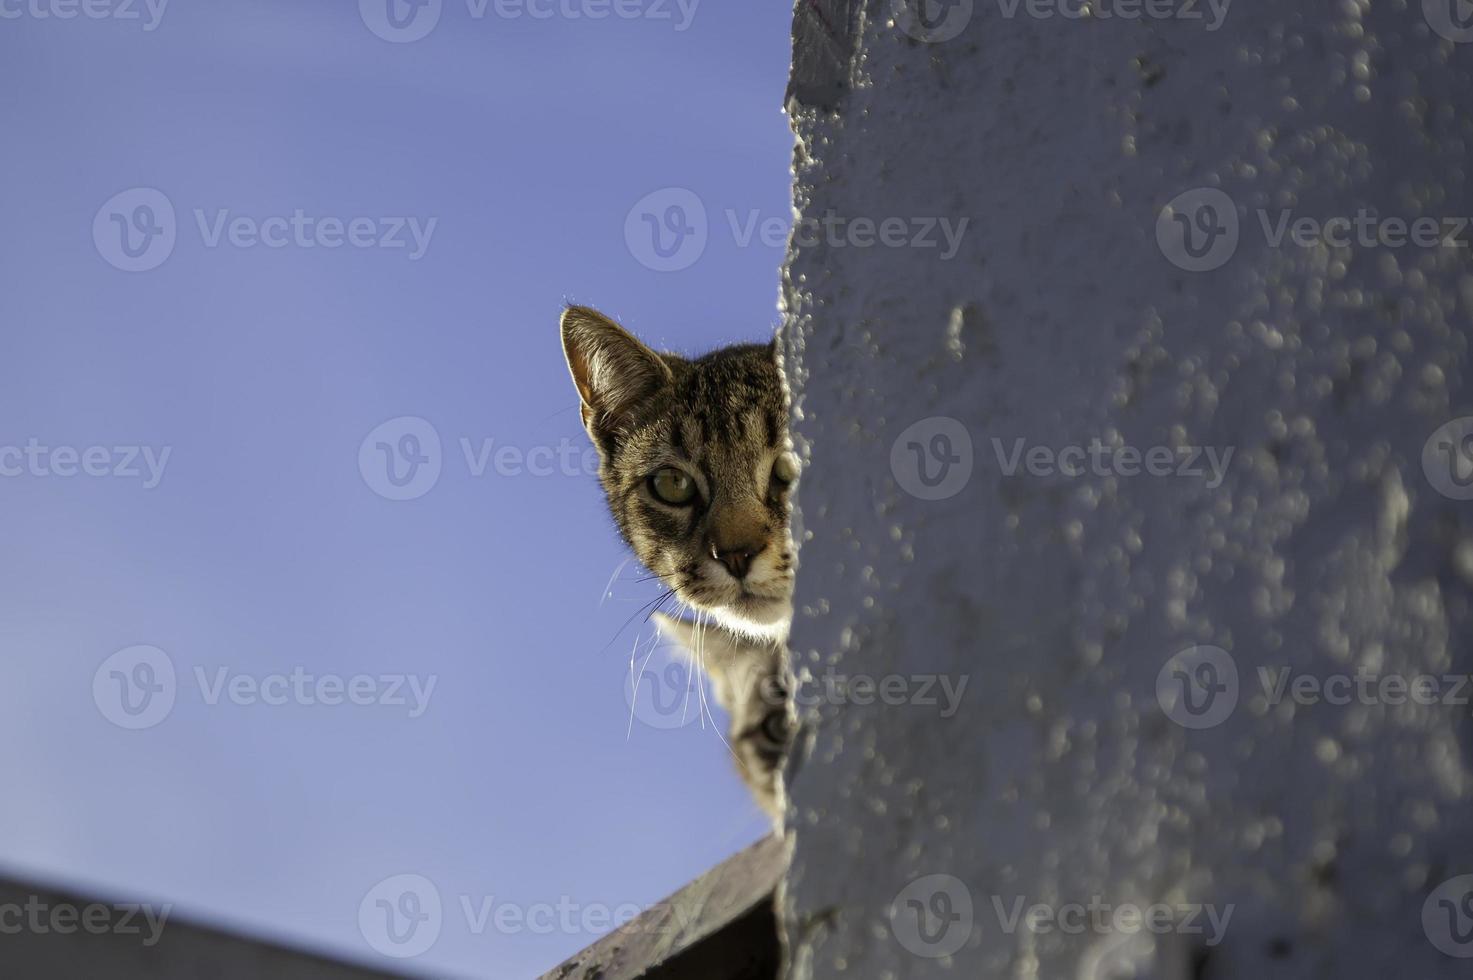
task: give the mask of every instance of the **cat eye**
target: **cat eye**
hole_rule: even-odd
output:
[[[790,453],[782,453],[773,464],[771,475],[773,480],[784,487],[792,484],[797,478],[799,474],[799,467],[797,459]]]
[[[787,713],[783,710],[775,710],[767,714],[760,727],[761,735],[772,743],[779,745],[785,745],[788,740],[789,731]]]
[[[649,488],[657,499],[669,505],[682,506],[690,504],[696,495],[696,487],[694,479],[682,470],[674,467],[662,467],[649,477]]]

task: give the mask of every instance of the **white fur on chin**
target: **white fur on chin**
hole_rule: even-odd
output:
[[[708,610],[714,620],[727,630],[750,639],[774,643],[786,641],[790,630],[792,619],[792,610],[786,603],[771,602],[772,618],[768,621],[755,620],[745,617],[731,608],[724,606]],[[765,605],[762,612],[766,612]]]

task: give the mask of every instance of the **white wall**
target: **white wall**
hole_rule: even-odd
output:
[[[1468,248],[1273,245],[1280,208],[1318,221],[1372,207],[1383,217],[1468,216],[1473,51],[1437,4],[1237,0],[1219,25],[1203,0],[1200,20],[1037,18],[998,0],[936,4],[971,16],[959,37],[926,42],[889,23],[889,0],[868,0],[859,16],[851,88],[836,113],[798,107],[796,204],[802,217],[970,219],[954,258],[935,248],[794,244],[784,278],[797,432],[809,457],[799,496],[804,539],[793,655],[810,673],[968,677],[957,714],[942,719],[940,705],[839,703],[815,708],[792,774],[794,856],[784,908],[794,977],[1367,977],[1467,977],[1473,950],[1446,914],[1473,885],[1473,855],[1469,706],[1387,704],[1268,704],[1259,668],[1311,676],[1468,674],[1473,512],[1429,438],[1448,421],[1473,414],[1467,379],[1473,268]],[[1224,477],[1128,474],[1128,457],[1110,474],[1004,473],[992,440],[1044,453],[1097,440],[1120,449],[1203,447],[1231,456]],[[1201,905],[1229,918],[1217,945],[1206,911],[1177,911],[1181,931],[1120,946],[1122,930],[1035,931],[998,922],[1019,898],[1069,914],[1072,903]],[[1178,703],[1173,656],[1197,645],[1211,645],[1225,688],[1201,720]],[[1188,198],[1181,210],[1238,229],[1199,261],[1187,255],[1168,201],[1203,186],[1229,196]],[[936,492],[919,483],[911,442],[959,456]],[[1135,973],[1098,962],[1113,947]],[[911,898],[949,918],[917,920]]]

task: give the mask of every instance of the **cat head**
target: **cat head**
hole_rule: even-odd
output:
[[[792,618],[793,548],[790,532],[790,492],[799,470],[789,442],[786,394],[774,344],[729,346],[695,359],[652,351],[614,321],[587,307],[569,306],[561,318],[562,343],[581,404],[582,421],[600,456],[600,479],[619,530],[640,561],[663,580],[688,607],[710,614],[721,625],[756,639],[783,639]]]
[[[717,627],[705,627],[657,612],[654,617],[663,635],[686,651],[711,680],[716,700],[730,718],[727,741],[740,774],[763,810],[776,821],[781,820],[785,804],[783,767],[797,721],[789,693],[791,689],[785,649],[780,643],[750,640]]]

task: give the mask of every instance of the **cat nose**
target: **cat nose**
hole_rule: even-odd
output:
[[[765,516],[756,504],[748,502],[727,502],[713,508],[705,539],[708,553],[725,567],[734,578],[741,580],[748,575],[757,556],[762,553],[771,540],[771,530],[765,523]]]
[[[745,578],[749,571],[753,560],[761,552],[761,547],[743,546],[728,550],[722,550],[713,544],[712,551],[712,556],[723,565],[732,576],[740,580]]]

